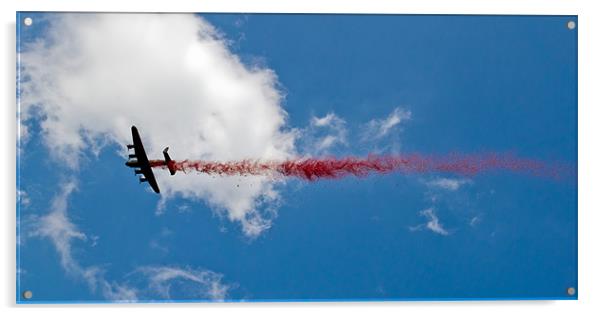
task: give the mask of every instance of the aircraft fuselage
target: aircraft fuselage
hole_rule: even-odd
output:
[[[141,141],[140,136],[136,127],[132,125],[132,132],[133,144],[128,144],[127,146],[128,150],[134,149],[134,154],[128,154],[128,161],[124,162],[127,167],[134,168],[135,175],[143,175],[139,177],[139,183],[148,182],[155,193],[161,193],[152,170],[151,164],[147,156]],[[165,157],[163,165],[167,165],[171,175],[175,175],[176,171],[174,164],[167,152],[168,148],[163,149],[164,159]],[[154,166],[158,166],[155,163]]]

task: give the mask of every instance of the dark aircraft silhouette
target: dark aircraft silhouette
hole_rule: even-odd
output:
[[[129,143],[127,146],[128,150],[134,149],[135,154],[128,154],[128,161],[124,164],[131,168],[136,168],[133,172],[137,175],[142,174],[143,176],[139,177],[139,183],[148,182],[155,193],[160,193],[160,191],[147,156],[142,143],[140,136],[136,127],[132,126],[131,128],[133,141],[133,145]],[[163,151],[164,157],[164,161],[163,165],[167,166],[171,175],[175,175],[176,171],[173,165],[171,158],[167,152],[170,147],[166,147]]]

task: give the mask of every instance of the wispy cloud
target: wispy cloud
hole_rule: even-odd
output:
[[[26,221],[27,233],[28,237],[41,237],[50,239],[59,254],[61,265],[70,275],[85,275],[86,271],[76,262],[72,256],[72,244],[74,240],[87,240],[86,235],[77,228],[69,219],[67,215],[68,198],[77,188],[76,181],[72,179],[61,184],[62,190],[53,198],[49,213],[41,217],[34,216]]]
[[[386,136],[391,132],[403,122],[411,119],[411,112],[397,107],[386,118],[380,119],[373,119],[369,121],[366,125],[361,137],[363,141],[378,140]]]
[[[25,207],[29,206],[31,201],[26,191],[17,189],[17,200],[20,204],[21,206]]]
[[[73,245],[76,240],[85,241],[88,237],[68,218],[68,201],[71,194],[77,190],[77,183],[75,179],[70,179],[60,184],[61,190],[53,199],[48,214],[39,218],[35,216],[26,221],[25,226],[25,230],[27,237],[35,237],[46,238],[50,240],[59,255],[61,268],[71,277],[84,280],[92,291],[100,290],[104,297],[111,300],[123,300],[127,301],[136,300],[135,291],[125,286],[112,282],[107,281],[103,276],[103,272],[98,266],[92,266],[84,267],[73,257]]]
[[[147,291],[149,296],[154,297],[158,297],[165,300],[190,298],[191,299],[207,299],[221,301],[225,299],[229,290],[233,285],[227,285],[222,282],[223,275],[204,269],[196,269],[165,266],[145,266],[135,270],[133,274],[141,275],[147,284],[141,292]],[[173,296],[177,290],[176,298]],[[179,283],[179,288],[174,286]],[[186,292],[181,292],[183,288]]]
[[[442,189],[450,191],[456,191],[463,185],[471,183],[471,181],[467,179],[462,179],[442,178],[438,178],[427,182],[426,183],[429,187],[433,187]]]
[[[337,146],[344,146],[348,144],[347,135],[348,137],[348,131],[346,127],[346,121],[338,116],[333,112],[331,112],[322,117],[312,116],[309,126],[302,131],[304,143],[302,150],[304,154],[315,155],[321,155],[328,154],[331,150]]]
[[[178,285],[173,282],[179,279],[188,281],[196,285],[194,298],[200,299],[223,300],[231,286],[222,283],[222,275],[209,270],[158,266],[136,268],[135,273],[142,274],[145,278],[132,280],[128,279],[133,273],[128,274],[123,281],[112,281],[105,278],[103,269],[96,265],[84,266],[73,256],[73,249],[75,242],[88,240],[88,236],[71,221],[68,215],[69,198],[77,189],[77,181],[70,179],[60,184],[61,190],[53,199],[48,214],[40,217],[31,217],[27,222],[24,230],[29,238],[47,238],[53,245],[59,255],[61,266],[68,276],[85,281],[92,292],[100,291],[101,296],[108,300],[120,302],[131,302],[139,300],[169,299],[170,288],[174,290]],[[166,237],[172,232],[164,228],[161,232],[161,237]],[[97,236],[91,236],[92,242],[96,240]]]
[[[164,255],[168,254],[170,250],[165,241],[173,232],[167,228],[163,227],[165,228],[162,228],[160,233],[158,237],[154,238],[152,238],[149,242],[149,247],[154,250],[158,251]]]
[[[334,125],[338,125],[342,123],[344,124],[344,120],[343,120],[335,114],[331,112],[326,115],[322,117],[313,116],[310,120],[310,125],[316,127],[325,127]]]
[[[165,255],[169,253],[169,248],[165,245],[161,244],[159,240],[155,239],[153,239],[149,241],[149,247],[155,251],[157,251]]]
[[[436,215],[433,208],[429,208],[419,212],[420,215],[427,218],[427,222],[416,226],[409,227],[409,231],[417,231],[427,229],[433,232],[444,236],[449,235],[449,231],[445,229],[439,219]]]
[[[481,220],[481,216],[475,216],[470,219],[469,223],[471,227],[474,227],[480,223],[482,219]]]

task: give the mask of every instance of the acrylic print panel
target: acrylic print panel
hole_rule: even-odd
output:
[[[18,14],[18,192],[17,303],[154,302],[219,301],[577,299],[577,16],[333,15],[277,14],[135,14],[22,12]]]

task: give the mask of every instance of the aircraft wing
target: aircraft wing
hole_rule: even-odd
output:
[[[156,193],[160,193],[160,191],[151,167],[147,156],[142,143],[140,136],[136,127],[132,125],[131,132],[132,130],[133,145],[135,153],[134,155],[137,160],[137,166],[145,177],[140,179],[141,182],[147,181],[151,187]],[[129,156],[133,159],[134,157]]]

